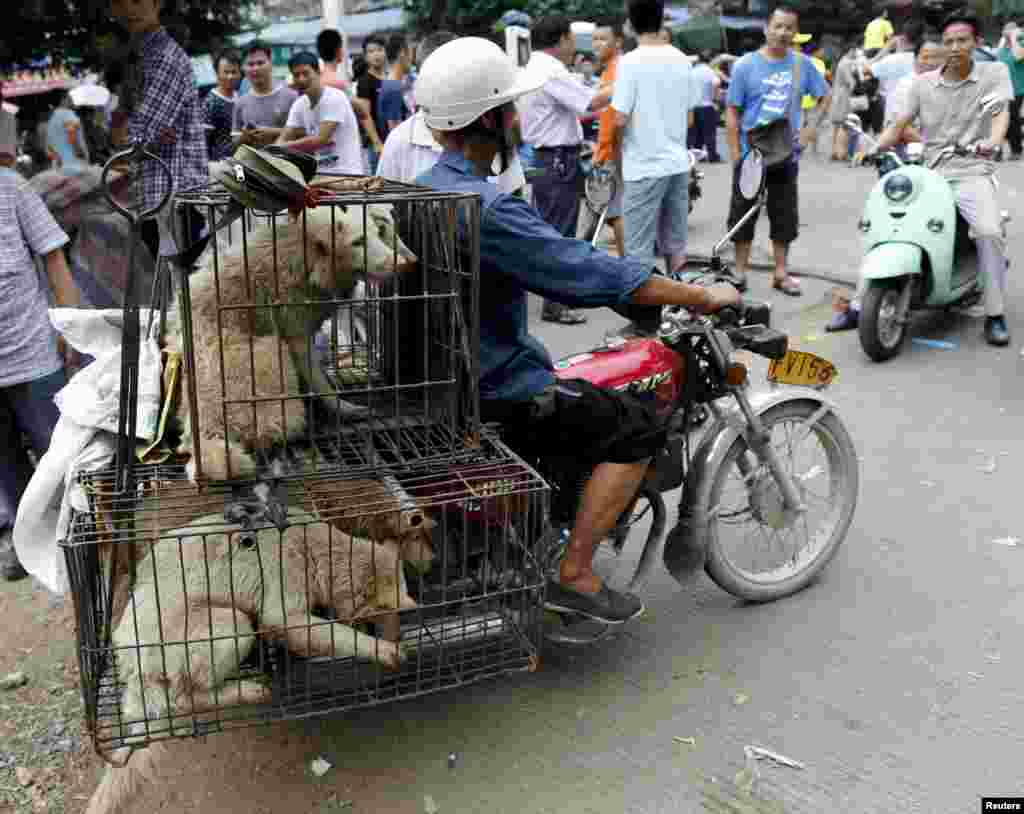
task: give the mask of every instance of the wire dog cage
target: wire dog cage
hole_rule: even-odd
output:
[[[479,349],[478,202],[476,196],[440,193],[381,179],[341,178],[349,187],[335,187],[316,208],[304,210],[298,217],[270,214],[226,247],[215,243],[199,272],[181,279],[176,320],[185,358],[188,414],[196,479],[230,480],[252,476],[272,453],[291,463],[294,475],[335,470],[350,473],[344,451],[355,445],[373,449],[378,439],[398,457],[394,463],[449,456],[479,433],[478,380]],[[178,207],[204,212],[209,223],[231,199],[223,189],[215,186],[178,196]],[[412,447],[403,443],[411,427],[429,428]]]
[[[63,547],[75,603],[84,708],[97,751],[106,756],[159,741],[379,704],[538,666],[550,505],[548,484],[479,422],[479,203],[477,197],[440,193],[412,186],[355,177],[334,181],[331,191],[298,215],[244,212],[250,227],[211,242],[203,265],[175,280],[176,303],[164,316],[164,356],[181,355],[184,373],[177,401],[165,391],[163,403],[179,417],[167,443],[179,453],[156,464],[123,464],[121,440],[116,466],[78,476],[89,510],[76,513]],[[236,204],[223,188],[216,184],[177,196],[183,219],[198,211],[213,225]],[[134,355],[127,344],[124,353],[130,382]],[[125,315],[139,314],[129,292]],[[122,412],[136,410],[122,392]]]
[[[141,747],[160,739],[198,736],[240,726],[326,714],[446,689],[513,671],[535,669],[538,663],[544,574],[542,544],[549,508],[547,484],[533,470],[485,431],[480,447],[439,470],[432,465],[378,472],[371,478],[342,479],[327,475],[289,481],[287,529],[226,521],[223,507],[233,498],[229,484],[206,488],[186,479],[182,467],[151,466],[136,472],[138,487],[132,496],[117,492],[114,471],[81,476],[91,509],[75,516],[65,553],[75,597],[83,694],[88,725],[100,754]],[[135,519],[127,535],[116,520],[127,513]]]

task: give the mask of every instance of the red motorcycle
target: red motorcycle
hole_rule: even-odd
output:
[[[801,590],[817,577],[835,555],[850,526],[858,495],[858,457],[835,403],[824,392],[837,373],[830,362],[805,351],[788,350],[788,336],[770,327],[770,305],[747,303],[741,310],[727,309],[712,317],[694,317],[683,308],[663,309],[656,328],[610,339],[600,347],[562,359],[555,366],[559,378],[585,379],[601,387],[622,390],[653,400],[669,426],[668,443],[659,455],[636,498],[601,549],[621,557],[631,531],[647,526],[645,543],[629,587],[635,591],[643,588],[660,559],[678,582],[685,583],[702,567],[721,588],[738,597],[756,602],[774,600]],[[553,571],[562,555],[581,490],[589,475],[570,459],[535,462],[552,487],[555,536],[544,565]],[[550,614],[547,637],[555,642],[589,643],[601,638],[608,628],[572,615]],[[733,356],[741,349],[770,359],[767,388],[753,389],[747,366]],[[677,522],[667,536],[665,494],[681,487]],[[693,417],[705,406],[713,419],[696,438]]]

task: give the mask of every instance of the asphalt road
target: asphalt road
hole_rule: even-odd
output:
[[[822,580],[799,595],[771,605],[743,605],[701,575],[683,588],[661,571],[644,592],[651,613],[593,649],[548,649],[540,672],[342,717],[215,737],[186,747],[170,768],[168,784],[138,809],[333,812],[343,800],[356,812],[438,812],[656,814],[663,812],[979,812],[981,795],[1024,794],[1021,620],[1024,616],[1024,513],[1020,506],[1024,469],[1022,365],[1024,281],[1011,281],[1011,325],[1019,334],[1010,349],[992,350],[980,340],[981,320],[937,314],[915,320],[913,335],[955,342],[953,351],[909,343],[903,355],[881,367],[865,359],[855,333],[826,335],[828,285],[810,280],[800,301],[769,292],[766,274],[752,277],[752,293],[776,304],[776,320],[798,343],[834,361],[841,373],[832,390],[861,457],[860,501],[849,536]],[[854,278],[859,250],[855,221],[874,174],[810,160],[801,171],[803,235],[793,251],[793,267]],[[728,167],[709,166],[706,193],[692,219],[693,246],[697,252],[711,246],[725,218]],[[621,322],[611,313],[595,313],[586,327],[536,326],[556,356],[586,349]],[[802,770],[760,761],[760,778],[748,792],[741,773],[747,744],[770,748],[806,764]],[[307,764],[320,754],[335,766],[323,779],[312,779]],[[1024,165],[1004,165],[1004,180],[1024,182]],[[607,574],[613,582],[629,579],[627,562]],[[1019,222],[1024,220],[1018,198],[1007,199]],[[1023,248],[1015,233],[1010,255]]]

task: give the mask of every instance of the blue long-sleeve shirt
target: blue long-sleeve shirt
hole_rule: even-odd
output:
[[[479,194],[481,200],[480,239],[481,367],[481,398],[487,400],[526,401],[554,380],[552,360],[544,346],[528,333],[528,291],[570,307],[590,308],[628,304],[632,294],[650,278],[653,268],[639,259],[617,258],[595,249],[589,242],[565,238],[542,219],[533,207],[515,196],[499,192],[497,187],[474,173],[472,165],[460,153],[445,152],[435,166],[416,180],[419,184],[441,191]]]

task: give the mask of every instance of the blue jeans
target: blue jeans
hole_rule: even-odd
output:
[[[49,447],[50,439],[59,417],[59,411],[53,400],[54,395],[67,383],[65,371],[61,370],[34,381],[0,388],[0,447],[4,452],[0,457],[0,529],[13,527],[20,498],[28,484],[33,470],[22,441],[22,434],[26,435],[37,456],[41,457]]]

